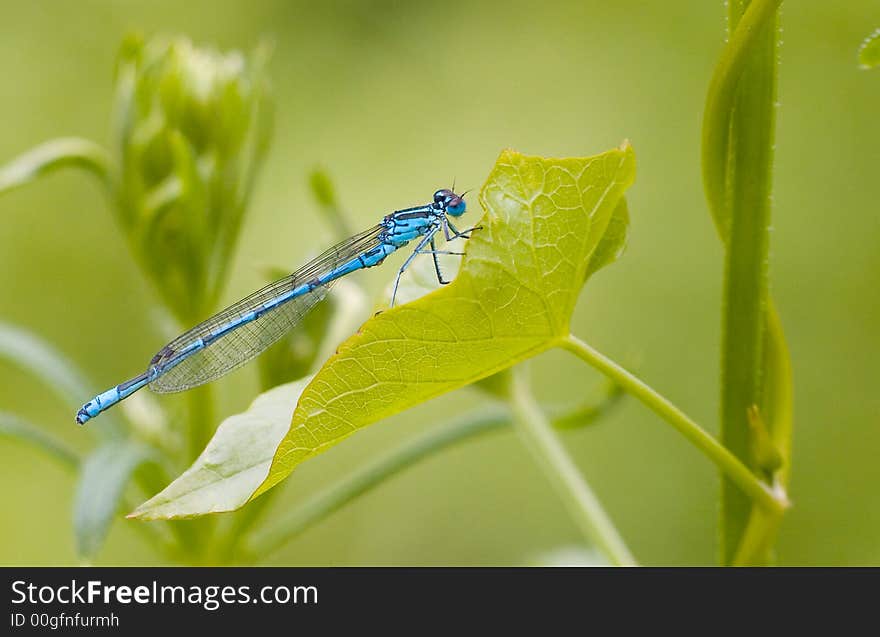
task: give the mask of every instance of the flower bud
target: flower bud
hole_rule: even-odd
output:
[[[116,80],[115,135],[121,173],[118,196],[120,216],[136,255],[176,318],[187,325],[204,318],[214,307],[224,284],[228,267],[257,173],[266,154],[271,134],[271,101],[264,72],[265,47],[248,57],[238,52],[223,53],[209,48],[198,48],[185,38],[144,41],[131,37],[124,42],[119,57]]]

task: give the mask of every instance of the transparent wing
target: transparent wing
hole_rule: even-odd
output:
[[[151,362],[151,366],[167,367],[150,385],[151,389],[159,393],[182,391],[212,381],[241,366],[259,354],[297,325],[308,312],[328,294],[333,281],[281,304],[251,321],[244,321],[245,316],[272,300],[295,289],[302,284],[322,276],[347,263],[380,243],[380,236],[386,228],[379,225],[342,242],[329,249],[295,272],[253,293],[198,325],[175,339],[158,352]],[[201,349],[181,358],[180,352],[185,350],[200,339],[207,339],[240,321],[241,323]]]

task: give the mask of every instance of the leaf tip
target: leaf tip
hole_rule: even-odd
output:
[[[135,520],[135,519],[142,520],[147,519],[145,516],[146,511],[144,509],[142,504],[134,510],[124,516],[126,519]]]

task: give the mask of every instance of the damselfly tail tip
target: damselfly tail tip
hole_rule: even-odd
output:
[[[91,417],[86,410],[85,406],[79,410],[76,417],[76,422],[80,425],[84,425]]]

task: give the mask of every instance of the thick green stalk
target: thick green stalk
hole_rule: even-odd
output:
[[[707,198],[720,235],[726,245],[722,319],[721,416],[720,438],[725,447],[753,471],[757,470],[752,454],[752,438],[747,414],[750,407],[762,405],[765,334],[768,317],[767,272],[775,115],[777,51],[776,11],[781,0],[732,0],[728,6],[731,37],[715,71],[707,99],[703,133],[703,171]],[[722,563],[732,563],[746,530],[752,505],[748,497],[730,480],[725,478],[722,483],[720,546]]]

